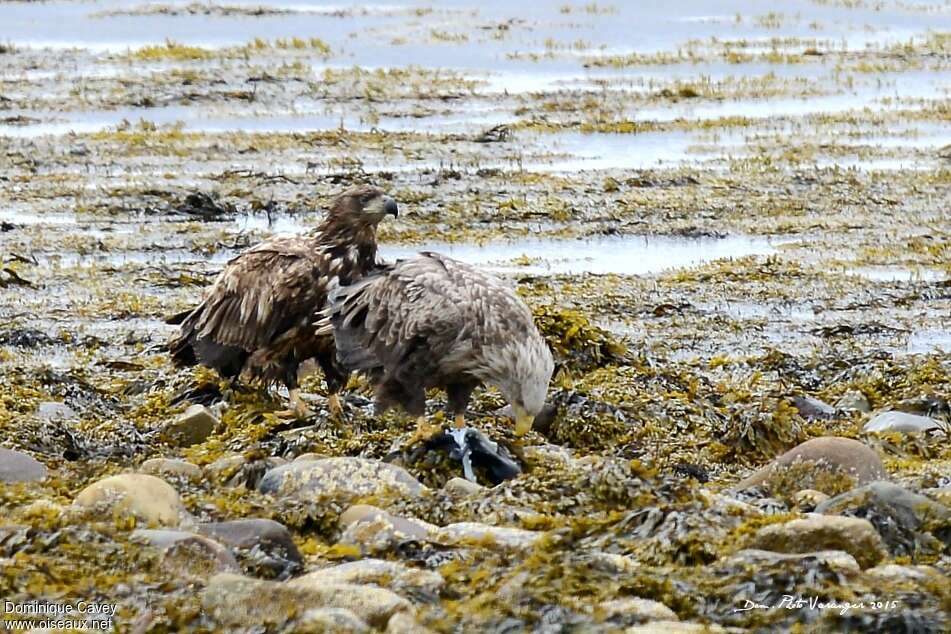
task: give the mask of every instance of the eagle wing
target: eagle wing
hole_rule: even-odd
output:
[[[332,326],[337,348],[338,360],[346,367],[382,375],[383,379],[399,379],[464,370],[480,320],[474,318],[470,287],[450,265],[456,263],[431,253],[423,253],[418,257],[400,261],[351,285],[331,291],[329,321]]]
[[[265,242],[230,260],[209,291],[205,299],[185,321],[182,328],[183,335],[212,341],[223,346],[234,346],[250,352],[267,345],[278,335],[302,320],[310,320],[315,312],[321,308],[326,298],[326,280],[320,275],[320,255],[314,253],[306,238],[294,237],[279,237]]]

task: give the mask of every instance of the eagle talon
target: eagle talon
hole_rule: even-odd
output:
[[[405,447],[411,447],[416,444],[421,443],[426,443],[438,434],[442,432],[442,427],[439,425],[432,425],[426,420],[425,416],[421,416],[416,419],[417,426],[415,431],[405,443]]]
[[[275,416],[284,419],[307,419],[313,416],[314,412],[310,409],[300,396],[299,389],[290,390],[289,402],[290,408],[275,412]]]
[[[336,392],[327,396],[327,407],[330,415],[333,419],[342,420],[344,412],[340,397]]]

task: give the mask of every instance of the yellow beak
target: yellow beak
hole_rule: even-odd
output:
[[[518,408],[515,410],[516,414],[515,435],[519,437],[523,436],[531,430],[534,422],[534,416]]]

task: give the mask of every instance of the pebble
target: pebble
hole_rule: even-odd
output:
[[[204,474],[210,479],[218,482],[226,480],[232,477],[239,471],[241,467],[247,463],[247,459],[242,454],[231,454],[233,455],[224,456],[206,465],[203,470]]]
[[[632,574],[640,571],[641,565],[638,561],[630,557],[613,553],[592,553],[585,558],[585,561],[595,570],[617,575]]]
[[[372,631],[368,625],[351,611],[343,608],[312,608],[304,611],[298,622],[300,630],[306,632],[318,632],[337,633],[358,634]]]
[[[447,481],[443,486],[443,490],[456,497],[468,497],[483,494],[487,489],[483,486],[465,479],[465,478],[454,477]]]
[[[0,482],[6,483],[39,481],[45,479],[47,475],[47,468],[40,462],[28,454],[15,450],[0,448]]]
[[[816,398],[805,396],[794,396],[791,400],[793,405],[799,412],[802,417],[809,420],[824,419],[828,419],[834,416],[836,411],[834,407]]]
[[[816,514],[808,514],[803,518],[779,524],[766,525],[759,530],[752,540],[750,547],[784,553],[806,553],[825,550],[839,550],[850,553],[862,568],[873,566],[882,560],[886,554],[882,539],[871,523],[864,519]]]
[[[195,404],[187,408],[185,412],[166,424],[161,430],[161,437],[164,442],[177,446],[186,447],[204,442],[215,430],[220,424],[218,418],[204,405]]]
[[[433,542],[445,546],[455,547],[460,546],[481,546],[491,550],[514,551],[527,551],[532,549],[545,537],[544,533],[515,528],[493,526],[475,522],[462,522],[448,525],[437,529],[431,538]]]
[[[143,462],[139,468],[140,473],[158,476],[173,477],[179,477],[194,481],[200,480],[202,473],[200,467],[189,462],[182,460],[166,458],[153,458]]]
[[[873,580],[872,583],[884,581],[889,582],[914,582],[918,583],[932,581],[947,582],[941,572],[931,566],[921,565],[908,565],[884,564],[865,570],[865,576]]]
[[[73,409],[61,402],[49,401],[39,403],[36,414],[39,419],[45,421],[61,421],[73,419],[77,417],[76,413]]]
[[[427,541],[436,530],[436,526],[417,519],[394,516],[383,510],[369,505],[356,505],[351,507],[340,516],[340,524],[343,531],[339,541],[343,544],[356,545],[363,553],[372,554],[389,552],[402,543],[410,541]]]
[[[80,508],[127,516],[133,516],[149,525],[174,527],[191,520],[174,488],[159,478],[147,474],[127,473],[105,478],[89,485],[76,496],[74,504]]]
[[[737,568],[751,568],[755,570],[760,570],[770,566],[788,563],[793,567],[799,569],[805,569],[814,564],[820,564],[842,574],[850,575],[860,573],[861,569],[855,558],[846,552],[839,550],[827,550],[811,552],[785,554],[761,549],[744,549],[727,558],[725,563],[728,567]]]
[[[354,457],[334,457],[286,464],[272,469],[265,474],[259,485],[259,490],[277,497],[308,501],[318,500],[340,504],[350,504],[363,497],[391,498],[416,497],[427,489],[405,469],[381,461]]]
[[[772,462],[737,484],[734,488],[740,490],[762,484],[792,466],[810,463],[811,474],[798,482],[801,488],[811,488],[827,493],[834,493],[839,491],[824,490],[830,486],[825,481],[832,474],[845,473],[854,479],[856,484],[864,484],[871,481],[887,479],[887,474],[881,460],[876,452],[859,441],[847,438],[827,436],[811,439],[775,458]]]
[[[939,428],[939,422],[929,417],[894,410],[878,413],[869,420],[864,427],[864,432],[924,432]]]
[[[636,597],[626,597],[603,602],[599,605],[599,609],[604,613],[606,619],[635,619],[653,621],[679,621],[677,614],[664,604],[657,601]]]
[[[28,518],[38,518],[52,516],[58,517],[67,512],[67,509],[55,502],[42,498],[33,501],[21,508],[21,515]]]
[[[298,455],[296,458],[294,458],[293,462],[303,462],[313,460],[317,460],[324,459],[330,457],[329,455],[318,453],[312,452],[309,452]]]
[[[205,476],[214,482],[218,482],[230,487],[239,487],[256,488],[267,471],[287,464],[288,460],[275,456],[268,457],[250,462],[245,456],[238,454],[232,454],[221,458],[205,466],[204,471]]]
[[[573,460],[572,451],[568,448],[551,444],[524,446],[522,457],[527,464],[533,467],[541,467],[548,466],[556,468],[562,468],[570,466]]]
[[[862,392],[856,391],[850,391],[842,395],[836,402],[835,406],[837,410],[844,411],[856,411],[866,413],[871,411],[871,405],[868,399]]]
[[[180,573],[202,578],[221,572],[240,572],[240,566],[232,554],[221,544],[204,536],[180,530],[155,529],[139,529],[132,532],[131,539],[143,541],[163,551],[162,563]]]
[[[347,610],[372,627],[383,628],[394,614],[405,611],[412,612],[412,606],[407,600],[388,590],[373,586],[349,584],[327,584],[296,580],[281,582],[262,580],[229,573],[222,573],[211,577],[201,596],[203,610],[220,625],[235,628],[246,628],[250,622],[265,627],[281,627],[302,609],[337,608]]]
[[[406,612],[398,612],[391,617],[387,624],[385,634],[430,634],[433,631],[418,623],[412,615]]]
[[[345,563],[311,572],[299,577],[295,581],[307,580],[308,583],[326,583],[373,584],[383,587],[388,587],[397,591],[410,590],[426,593],[435,597],[440,593],[446,582],[439,573],[412,567],[396,562],[370,558]]]
[[[891,482],[874,482],[841,494],[827,500],[817,506],[816,512],[831,515],[846,515],[866,519],[872,523],[888,545],[891,552],[898,555],[914,555],[927,544],[940,551],[940,547],[931,536],[919,534],[921,530],[927,530],[933,523],[939,528],[948,526],[951,519],[951,509],[943,504]]]
[[[793,500],[799,510],[803,512],[813,512],[819,504],[829,499],[829,495],[822,492],[811,489],[803,489],[794,494]]]
[[[288,529],[280,523],[269,519],[248,518],[228,521],[202,523],[198,525],[197,530],[200,534],[208,536],[234,549],[245,551],[257,549],[270,557],[301,563],[303,559]]]

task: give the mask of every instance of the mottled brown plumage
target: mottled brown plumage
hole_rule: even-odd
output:
[[[330,291],[328,316],[322,321],[320,332],[334,334],[338,360],[344,368],[366,372],[376,388],[376,401],[379,411],[399,403],[411,415],[421,416],[425,409],[425,388],[438,387],[447,390],[449,411],[460,421],[473,390],[482,383],[497,386],[514,409],[518,422],[517,431],[524,433],[532,417],[542,409],[553,368],[552,355],[534,323],[532,313],[510,287],[497,278],[474,267],[439,254],[427,252],[383,268],[350,285]]]
[[[296,390],[298,366],[305,360],[315,358],[324,372],[331,394],[335,394],[344,384],[347,374],[336,364],[333,337],[317,334],[314,325],[315,315],[325,307],[328,289],[332,283],[349,284],[357,281],[376,266],[376,225],[388,214],[397,215],[396,203],[375,187],[361,186],[349,190],[338,196],[319,227],[310,234],[277,236],[254,247],[229,261],[200,304],[181,319],[181,331],[168,345],[176,363],[187,365],[198,363],[215,369],[224,376],[232,379],[241,376],[269,384],[280,382],[292,390]]]

